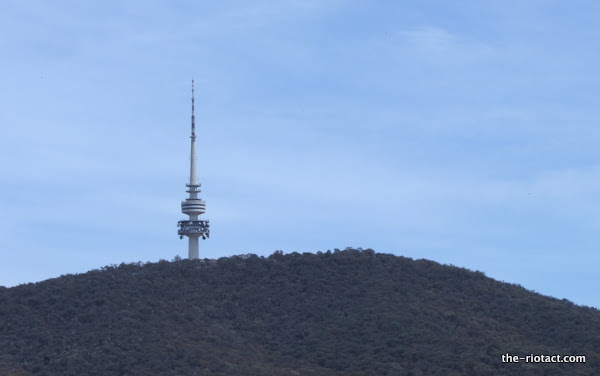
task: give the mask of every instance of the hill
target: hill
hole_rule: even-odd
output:
[[[417,260],[366,250],[347,250],[314,254],[283,254],[280,250],[267,258],[248,255],[212,260],[184,260],[115,265],[77,275],[68,275],[38,283],[0,289],[0,373],[7,375],[413,375],[592,375],[600,371],[600,314],[598,310],[540,295],[519,286],[496,281],[478,272],[425,260]],[[528,355],[586,355],[586,363],[504,363],[501,356],[507,353],[524,357]]]

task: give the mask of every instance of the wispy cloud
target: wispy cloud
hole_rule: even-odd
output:
[[[419,28],[406,30],[398,30],[391,32],[389,44],[394,45],[396,50],[404,51],[404,54],[416,54],[420,57],[435,60],[441,64],[446,64],[460,62],[475,62],[487,59],[498,58],[498,51],[489,43],[472,37],[451,32],[444,28],[436,26],[424,26]]]

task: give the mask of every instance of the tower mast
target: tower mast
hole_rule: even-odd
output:
[[[189,185],[187,184],[189,196],[181,203],[182,213],[189,215],[189,220],[178,221],[179,233],[181,240],[186,235],[189,239],[189,246],[188,257],[196,260],[199,256],[199,238],[205,239],[209,237],[209,221],[205,219],[199,221],[198,216],[205,213],[206,203],[197,196],[201,192],[196,173],[196,143],[195,126],[194,103],[194,80],[192,80],[192,101],[191,126],[190,177]]]

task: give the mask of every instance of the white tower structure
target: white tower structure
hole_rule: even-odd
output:
[[[188,220],[183,220],[178,222],[178,234],[182,240],[184,235],[189,238],[189,250],[188,257],[191,259],[197,259],[199,256],[199,237],[205,239],[209,237],[209,221],[205,219],[199,221],[198,216],[205,213],[206,202],[197,197],[200,192],[200,185],[197,180],[196,169],[196,142],[195,127],[194,104],[194,82],[192,79],[192,104],[191,127],[191,146],[190,169],[190,179],[189,184],[185,184],[188,188],[189,197],[181,203],[182,212],[190,217]]]

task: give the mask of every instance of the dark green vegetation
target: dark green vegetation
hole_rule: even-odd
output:
[[[481,273],[424,260],[417,260],[360,250],[348,250],[316,254],[274,254],[265,259],[252,255],[223,258],[217,261],[197,260],[121,265],[7,289],[0,287],[0,373],[16,375],[445,375],[591,375],[600,373],[600,311],[540,295],[518,286],[492,280]],[[546,354],[587,355],[585,364],[505,364],[500,357],[507,352],[515,355]]]

